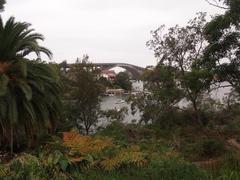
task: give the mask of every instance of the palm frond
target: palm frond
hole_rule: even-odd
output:
[[[0,22],[0,61],[9,61],[21,59],[28,55],[31,53],[37,54],[38,59],[42,53],[46,54],[51,60],[52,55],[51,51],[46,48],[39,45],[39,41],[43,41],[44,39],[43,35],[42,35],[38,33],[34,33],[34,29],[30,29],[31,24],[24,22],[15,22],[15,18],[14,17],[10,17],[6,22],[4,25],[1,19]]]

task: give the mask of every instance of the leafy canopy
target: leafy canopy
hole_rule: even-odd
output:
[[[66,102],[69,108],[69,112],[66,118],[75,123],[72,123],[80,130],[84,130],[86,134],[89,134],[91,127],[97,123],[100,110],[100,95],[102,88],[101,84],[99,82],[99,69],[95,67],[95,66],[88,62],[88,55],[81,60],[76,62],[76,63],[71,65],[69,71],[66,75],[68,82],[66,85],[69,84],[68,99],[67,97]]]
[[[240,0],[227,0],[222,2],[228,7],[223,14],[215,16],[211,21],[207,23],[204,29],[204,34],[209,44],[204,51],[204,58],[202,63],[203,67],[207,67],[209,71],[215,74],[217,78],[215,80],[218,82],[222,82],[227,81],[240,95],[240,73],[239,69],[240,65],[239,59],[240,59],[240,15]]]
[[[154,51],[155,56],[158,60],[158,67],[165,67],[160,69],[154,69],[155,73],[151,74],[152,78],[158,80],[163,86],[165,81],[165,91],[163,87],[159,87],[155,88],[157,93],[164,97],[169,97],[165,101],[171,102],[171,97],[173,101],[175,99],[173,94],[178,94],[175,90],[176,88],[182,91],[182,98],[186,98],[189,102],[190,101],[195,113],[196,119],[201,125],[199,107],[201,100],[202,94],[208,90],[209,90],[211,84],[212,76],[209,72],[200,68],[199,63],[203,58],[204,49],[208,44],[204,36],[203,32],[206,22],[206,13],[198,13],[197,16],[188,22],[187,26],[181,27],[177,25],[168,29],[167,33],[163,33],[164,31],[164,25],[152,32],[152,39],[147,42],[147,46]],[[164,77],[168,77],[169,75],[172,76],[172,80],[164,81]],[[166,71],[167,66],[171,70],[170,74]],[[158,82],[155,82],[154,85],[158,84]],[[167,86],[167,84],[171,84],[171,86]],[[163,99],[160,100],[163,102]]]

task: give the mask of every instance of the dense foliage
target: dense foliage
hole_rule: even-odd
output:
[[[159,139],[155,139],[158,132],[143,126],[135,125],[126,125],[119,123],[113,123],[100,132],[95,136],[85,136],[81,135],[77,132],[67,132],[63,133],[63,138],[53,137],[44,145],[30,154],[26,153],[19,154],[7,164],[0,164],[0,178],[5,179],[29,179],[33,178],[46,179],[113,179],[120,179],[124,178],[133,179],[185,179],[207,180],[220,179],[229,179],[238,180],[240,167],[237,158],[237,154],[224,158],[224,163],[219,164],[220,161],[210,161],[205,164],[201,162],[190,163],[185,161],[177,151],[167,144],[172,141],[169,137]],[[198,149],[201,149],[203,153],[216,152],[216,154],[207,154],[213,157],[218,154],[220,149],[217,149],[221,146],[216,140],[211,139],[202,141],[198,146]],[[204,167],[206,170],[201,169],[196,166]],[[191,155],[198,155],[195,151]]]
[[[100,136],[96,137],[83,136],[75,132],[64,132],[62,140],[57,139],[46,145],[43,149],[32,154],[23,154],[19,155],[6,166],[2,166],[0,173],[1,178],[19,179],[40,178],[55,178],[57,179],[61,177],[62,179],[77,178],[84,179],[88,177],[94,178],[96,172],[104,179],[111,174],[117,177],[131,176],[134,178],[138,177],[138,172],[144,170],[142,178],[156,178],[158,179],[162,177],[167,178],[173,177],[177,179],[185,177],[190,179],[192,173],[196,174],[196,180],[200,177],[206,177],[206,174],[202,171],[198,169],[193,165],[187,163],[173,155],[167,151],[162,151],[159,155],[160,160],[157,160],[152,156],[150,152],[142,150],[138,145],[130,144],[126,147],[123,145],[117,145],[115,140],[105,137]],[[188,169],[189,173],[184,173],[183,169]],[[122,175],[118,174],[118,170],[122,172]],[[134,166],[136,169],[133,171]],[[168,171],[165,170],[166,167]]]
[[[195,114],[195,120],[200,124],[204,124],[200,115],[200,111],[199,107],[202,100],[203,93],[209,90],[212,78],[211,79],[212,75],[206,70],[200,68],[198,64],[202,60],[203,56],[203,52],[206,45],[206,41],[203,34],[203,28],[205,27],[206,19],[206,13],[199,13],[197,17],[189,21],[186,27],[182,27],[176,26],[169,29],[167,34],[163,34],[164,26],[162,26],[156,30],[152,32],[153,39],[147,42],[147,44],[153,50],[156,57],[159,61],[159,66],[166,66],[166,68],[170,69],[173,77],[172,83],[176,83],[173,85],[179,88],[183,93],[182,98],[186,98],[191,104],[194,110]],[[171,88],[174,92],[175,87],[167,87],[171,92]],[[161,71],[157,67],[155,71]],[[174,99],[174,96],[169,97]],[[170,98],[168,101],[171,102]]]
[[[130,77],[128,73],[126,72],[121,72],[117,74],[116,77],[114,84],[117,86],[118,86],[123,89],[129,91],[132,89],[132,83],[130,81]]]
[[[239,70],[240,46],[239,42],[240,38],[240,25],[239,27],[240,19],[240,0],[230,0],[222,2],[226,5],[227,9],[224,14],[215,16],[211,21],[207,23],[204,29],[204,34],[209,44],[206,48],[204,53],[203,66],[207,67],[208,70],[215,74],[216,78],[216,83],[223,82],[225,81],[229,83],[231,87],[233,87],[236,92],[240,93],[239,88],[240,90],[240,74]]]

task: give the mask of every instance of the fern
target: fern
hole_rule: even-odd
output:
[[[117,169],[124,166],[132,165],[137,167],[141,167],[145,166],[148,162],[147,158],[147,154],[140,150],[139,146],[133,145],[126,148],[119,148],[119,146],[114,145],[112,139],[105,137],[93,137],[80,135],[78,132],[64,132],[63,135],[63,143],[65,147],[69,148],[68,156],[70,157],[72,163],[78,163],[81,167],[83,169],[100,168],[104,170],[109,171]]]
[[[122,149],[119,153],[117,153],[114,157],[110,158],[104,160],[100,163],[103,169],[108,171],[116,169],[124,165],[133,165],[138,167],[142,167],[146,165],[148,161],[147,162],[147,157],[145,153],[141,152],[139,147],[137,146],[130,146],[130,147]]]
[[[92,138],[94,137],[80,135],[79,133],[75,132],[65,132],[63,135],[63,137],[64,145],[69,148],[72,154],[78,153],[85,154],[95,154],[100,153],[106,149],[113,146],[112,140],[109,138],[104,137],[100,137]]]
[[[24,154],[22,154],[17,157],[12,161],[11,160],[10,167],[15,165],[16,164],[17,164],[23,167],[25,166],[34,165],[32,164],[39,166],[40,166],[41,163],[40,163],[39,159],[35,156],[28,154],[22,153]]]
[[[0,166],[0,178],[7,177],[9,173],[9,168],[5,166],[1,165]]]
[[[110,171],[118,168],[122,165],[122,161],[116,158],[112,158],[104,160],[100,163],[103,169],[107,171]]]

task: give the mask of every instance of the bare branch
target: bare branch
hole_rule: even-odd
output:
[[[223,9],[229,10],[230,8],[222,6],[219,5],[216,1],[217,0],[213,0],[215,3],[210,2],[209,0],[205,0],[207,3],[215,7]]]

